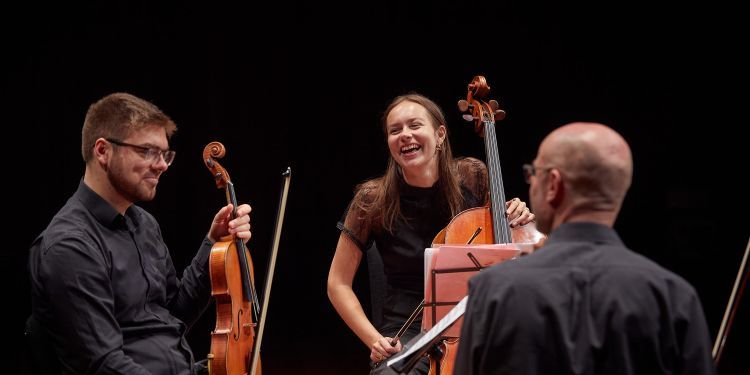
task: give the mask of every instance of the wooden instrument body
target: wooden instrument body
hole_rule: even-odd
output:
[[[440,231],[433,241],[433,244],[465,244],[472,240],[471,243],[476,244],[494,244],[492,214],[489,206],[467,209],[456,215],[444,229]],[[531,243],[535,244],[544,239],[544,235],[537,230],[534,222],[511,229],[512,243]],[[472,239],[472,237],[478,228],[482,230]]]
[[[438,348],[441,352],[438,365],[434,364],[435,361],[431,358],[431,363],[428,375],[446,375],[453,374],[454,370],[454,366],[458,349],[458,338],[447,338],[438,343]]]
[[[211,348],[207,357],[209,374],[214,375],[260,375],[259,343],[256,339],[256,329],[259,303],[255,286],[252,258],[242,239],[231,235],[220,238],[212,247],[209,259],[209,273],[211,281],[211,293],[215,300],[217,313],[215,329],[211,334]],[[238,204],[234,188],[228,172],[216,159],[225,157],[226,149],[220,142],[211,142],[203,149],[203,160],[215,181],[217,188],[224,190],[228,204],[232,205],[231,219],[236,218]]]
[[[212,286],[212,294],[216,302],[216,323],[215,328],[211,335],[211,352],[209,356],[209,371],[212,375],[216,374],[243,375],[248,373],[247,363],[254,344],[256,323],[252,321],[251,302],[243,297],[241,274],[239,266],[240,262],[234,240],[231,236],[216,242],[212,248],[209,263],[210,274]],[[254,274],[252,262],[249,252],[245,247],[245,252],[252,279],[254,279]],[[260,366],[256,372],[260,374]]]

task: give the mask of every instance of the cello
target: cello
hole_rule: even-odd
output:
[[[536,228],[533,222],[522,226],[511,228],[505,213],[505,198],[495,126],[495,122],[504,119],[506,112],[499,108],[499,103],[493,99],[486,103],[483,99],[488,96],[490,89],[484,76],[475,76],[468,86],[467,99],[458,101],[458,106],[461,112],[468,112],[462,117],[466,120],[474,122],[476,131],[484,138],[489,181],[490,202],[488,206],[473,208],[463,211],[454,217],[444,229],[440,231],[433,241],[433,244],[487,244],[510,243],[532,243],[537,247],[545,238]],[[459,337],[444,337],[430,356],[430,375],[447,375],[452,374],[459,343]]]
[[[225,375],[261,374],[260,355],[260,346],[269,298],[287,195],[289,187],[290,172],[288,168],[284,175],[284,184],[276,224],[273,246],[266,277],[262,310],[258,312],[259,304],[254,282],[254,271],[250,253],[241,239],[234,236],[223,237],[212,246],[209,261],[209,269],[212,289],[211,293],[216,302],[216,324],[211,336],[211,348],[207,357],[209,374]],[[236,217],[237,201],[234,186],[227,171],[215,159],[225,157],[226,148],[220,142],[211,142],[203,149],[203,161],[215,180],[217,187],[225,190],[227,202],[233,205],[232,218]]]

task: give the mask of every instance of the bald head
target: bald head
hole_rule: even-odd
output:
[[[564,194],[560,209],[567,212],[567,216],[584,215],[590,213],[611,214],[612,222],[618,213],[632,179],[632,158],[630,149],[623,137],[609,127],[594,123],[571,123],[555,130],[546,137],[540,146],[536,161],[537,166],[556,168],[559,172]],[[563,221],[569,217],[565,216]]]

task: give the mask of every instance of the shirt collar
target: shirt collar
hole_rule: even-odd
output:
[[[409,198],[428,197],[432,196],[438,191],[438,187],[439,181],[436,181],[432,186],[428,187],[419,187],[410,185],[406,182],[400,170],[399,171],[399,175],[398,184],[401,196]]]
[[[549,237],[544,244],[550,244],[560,242],[588,242],[621,245],[625,246],[619,236],[613,228],[601,224],[590,222],[571,222],[561,224],[550,233]]]
[[[103,225],[112,228],[120,225],[124,225],[129,220],[136,228],[139,224],[140,213],[131,205],[126,211],[124,216],[122,215],[103,198],[84,183],[82,178],[78,188],[74,195],[92,215],[95,219]]]

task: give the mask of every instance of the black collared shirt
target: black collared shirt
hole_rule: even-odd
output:
[[[584,375],[607,374],[637,375],[646,374],[714,374],[709,335],[700,301],[695,291],[684,279],[625,247],[615,231],[602,225],[591,223],[568,223],[560,226],[552,232],[542,248],[528,256],[499,264],[481,272],[470,280],[469,299],[462,328],[455,370],[456,374],[511,374],[516,375],[575,374]]]
[[[211,289],[208,271],[208,258],[212,244],[205,238],[193,260],[179,280],[156,219],[140,207],[132,205],[123,216],[81,181],[77,190],[33,244],[30,252],[29,267],[31,282],[33,315],[50,334],[64,373],[86,374],[91,373],[124,374],[191,374],[193,370],[193,355],[184,336],[187,327],[197,319],[207,306]]]

